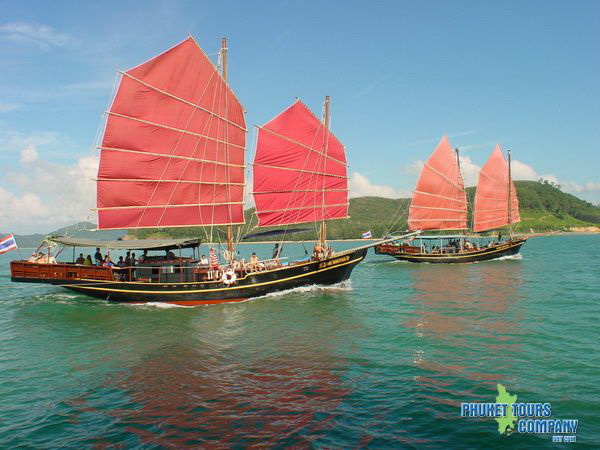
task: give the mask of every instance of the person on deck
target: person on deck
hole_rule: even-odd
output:
[[[28,262],[35,263],[39,262],[40,259],[42,255],[41,253],[34,252],[28,260]]]
[[[138,261],[139,263],[143,263],[147,261],[148,257],[147,252],[148,252],[147,250],[143,250],[143,254],[140,257]]]
[[[83,263],[83,265],[88,266],[92,266],[93,264],[92,260],[91,255],[88,254],[86,258]]]
[[[111,260],[109,255],[107,255],[104,259],[102,266],[109,267],[115,266],[114,265],[114,264]]]
[[[116,265],[122,269],[118,270],[117,273],[119,280],[124,281],[126,280],[126,272],[125,267],[128,267],[128,265],[125,261],[123,257],[124,256],[120,256],[118,261]]]
[[[257,270],[259,267],[259,259],[255,252],[253,252],[250,258],[249,264],[249,268],[252,270]]]
[[[314,259],[317,260],[322,259],[324,250],[322,244],[318,242],[317,242],[314,247],[313,250]]]
[[[103,265],[103,261],[104,259],[101,252],[100,253],[100,248],[96,248],[96,252],[94,256],[95,262],[95,263],[97,266],[101,266]]]
[[[83,265],[85,261],[85,259],[83,253],[80,253],[79,257],[76,259],[75,264],[79,265]]]
[[[124,262],[125,262],[125,266],[127,266],[127,267],[131,265],[131,252],[129,251],[127,251],[126,256]]]
[[[202,255],[198,263],[198,267],[205,268],[206,268],[209,266],[209,262],[206,256],[207,255]]]

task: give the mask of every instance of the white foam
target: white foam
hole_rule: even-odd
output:
[[[497,258],[495,259],[499,261],[506,260],[522,260],[523,258],[522,254],[518,253],[514,255],[508,255]]]
[[[331,285],[318,285],[314,284],[312,285],[302,286],[281,291],[274,292],[266,294],[261,296],[254,297],[247,300],[251,300],[261,298],[265,298],[278,297],[294,293],[322,292],[325,291],[351,291],[352,289],[351,280],[347,280]]]

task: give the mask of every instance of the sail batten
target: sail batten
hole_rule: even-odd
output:
[[[254,183],[254,196],[259,226],[284,225],[314,222],[348,218],[348,181],[346,157],[343,145],[303,103],[298,100],[265,125],[257,127],[258,135],[256,155],[253,163]]]
[[[100,148],[100,163],[97,179],[97,208],[100,229],[125,229],[134,228],[223,225],[243,223],[246,130],[244,110],[220,73],[194,40],[190,37],[167,51],[123,73],[114,100],[107,114],[107,122]]]
[[[463,182],[457,160],[446,136],[444,136],[432,154],[424,164],[411,201],[408,223],[411,230],[451,230],[467,228],[467,201]]]
[[[518,198],[514,184],[510,177],[508,166],[499,144],[494,150],[480,172],[475,198],[474,215],[474,231],[484,231],[503,227],[520,221]]]

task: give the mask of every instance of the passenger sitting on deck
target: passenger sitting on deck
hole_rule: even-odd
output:
[[[79,257],[76,259],[75,264],[80,265],[84,264],[85,260],[83,253],[80,253]]]
[[[143,254],[140,257],[138,261],[140,263],[144,263],[148,259],[147,250],[143,250]]]
[[[259,267],[259,259],[255,252],[253,252],[250,258],[249,265],[250,270],[257,270]]]
[[[83,261],[83,265],[88,266],[92,266],[93,264],[91,257],[92,256],[88,254],[84,262]]]
[[[473,249],[473,245],[472,244],[469,240],[465,240],[465,244],[464,245],[465,249],[469,250]]]
[[[39,262],[39,260],[43,255],[40,253],[34,252],[28,260],[28,262],[35,263]]]
[[[176,258],[175,254],[171,251],[166,251],[166,260],[175,260]]]
[[[200,268],[205,268],[209,266],[209,262],[206,256],[204,255],[202,255],[197,265]]]
[[[94,256],[95,262],[96,265],[99,266],[103,265],[103,261],[104,259],[101,252],[100,253],[100,248],[96,248],[96,252]]]
[[[111,260],[109,255],[107,255],[104,259],[103,263],[102,265],[106,267],[110,267],[114,266],[114,264]]]

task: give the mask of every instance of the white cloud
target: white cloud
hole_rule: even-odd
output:
[[[372,184],[367,177],[357,172],[353,172],[349,181],[350,197],[373,196],[392,198],[398,198],[403,196],[399,193],[390,186]]]
[[[38,158],[38,153],[35,144],[30,143],[21,152],[21,163],[28,164],[26,163],[31,163],[37,160]]]
[[[0,187],[0,202],[2,209],[0,216],[0,230],[22,234],[37,232],[49,232],[60,227],[91,218],[93,222],[95,218],[90,209],[95,205],[95,183],[91,180],[97,174],[98,159],[96,155],[82,157],[73,165],[53,163],[39,158],[35,145],[30,144],[21,151],[21,162],[26,166],[23,171],[4,174],[8,187]]]
[[[0,35],[6,39],[17,42],[33,44],[45,51],[50,51],[53,47],[57,48],[69,46],[75,43],[75,39],[71,36],[65,33],[59,32],[49,26],[23,22],[15,22],[0,25]]]
[[[460,166],[463,178],[464,183],[465,187],[477,185],[478,181],[479,174],[481,167],[472,162],[469,156],[459,156]]]
[[[540,177],[533,168],[533,167],[518,160],[511,160],[511,172],[513,180],[538,180]]]

